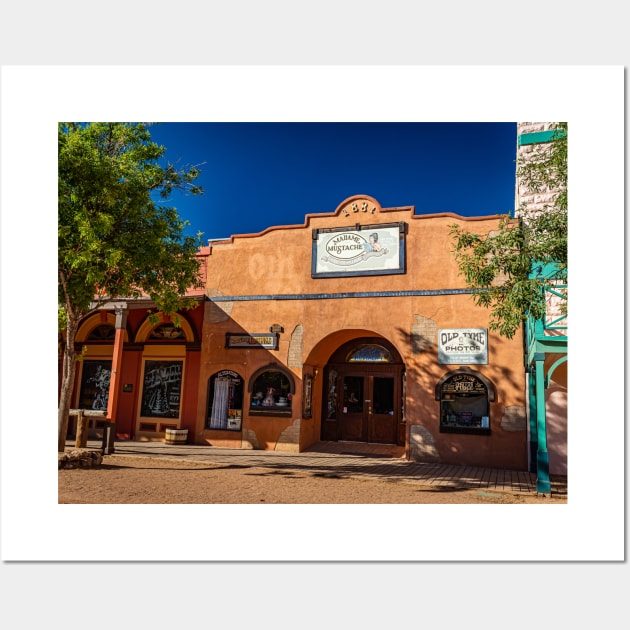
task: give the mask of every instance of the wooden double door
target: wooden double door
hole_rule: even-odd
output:
[[[384,444],[404,444],[404,427],[402,423],[402,366],[346,366],[330,367],[328,379],[335,398],[328,397],[328,415],[322,421],[322,439],[327,439]]]

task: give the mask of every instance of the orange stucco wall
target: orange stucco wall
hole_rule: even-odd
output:
[[[488,365],[468,365],[493,383],[497,396],[491,407],[492,435],[469,435],[439,432],[439,404],[435,399],[435,384],[448,372],[463,366],[437,364],[437,330],[441,328],[488,328],[489,312],[475,306],[469,294],[436,294],[421,296],[347,297],[308,299],[299,296],[425,290],[434,292],[466,288],[453,258],[449,226],[456,222],[481,235],[497,228],[498,218],[469,219],[452,215],[414,216],[414,207],[382,208],[376,200],[366,195],[348,198],[332,213],[307,216],[303,226],[280,226],[255,235],[243,235],[212,244],[207,267],[207,297],[204,313],[194,441],[213,445],[300,451],[320,438],[324,367],[335,350],[347,341],[364,337],[381,337],[390,341],[401,355],[406,371],[406,448],[409,457],[414,459],[527,469],[525,406],[525,387],[521,334],[508,341],[488,332]],[[311,278],[313,229],[406,222],[406,273],[391,275],[323,278]],[[290,371],[296,381],[291,417],[252,416],[248,412],[250,398],[247,387],[253,374],[267,364],[278,364]],[[245,381],[242,432],[206,430],[208,379],[217,371],[226,369],[239,373]],[[226,348],[226,333],[264,334],[273,325],[283,326],[277,350]],[[313,413],[310,419],[302,418],[302,376],[317,373],[313,385]],[[244,301],[213,301],[213,297],[225,298],[248,296]],[[293,295],[299,299],[272,299],[277,295]]]

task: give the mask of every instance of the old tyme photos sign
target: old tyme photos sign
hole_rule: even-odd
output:
[[[488,332],[486,328],[459,328],[457,329],[438,329],[438,364],[488,364]]]

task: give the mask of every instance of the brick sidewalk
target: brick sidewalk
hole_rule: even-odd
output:
[[[199,445],[168,445],[162,442],[134,441],[116,441],[113,452],[118,456],[150,457],[213,463],[242,467],[258,467],[272,469],[297,470],[318,476],[335,477],[376,478],[387,481],[457,489],[475,489],[491,491],[517,493],[536,493],[536,474],[525,471],[414,462],[407,461],[401,455],[401,447],[387,447],[349,443],[320,442],[301,453],[295,453],[242,449],[230,449]],[[568,496],[567,478],[552,478],[552,496]],[[89,440],[88,448],[101,449],[101,442]],[[74,447],[74,443],[68,442],[68,448]]]

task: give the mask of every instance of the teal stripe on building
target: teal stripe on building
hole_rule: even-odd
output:
[[[549,130],[522,134],[517,137],[517,143],[519,147],[526,145],[536,144],[549,142],[558,137],[564,137],[565,131],[561,129],[555,129],[553,130]]]

